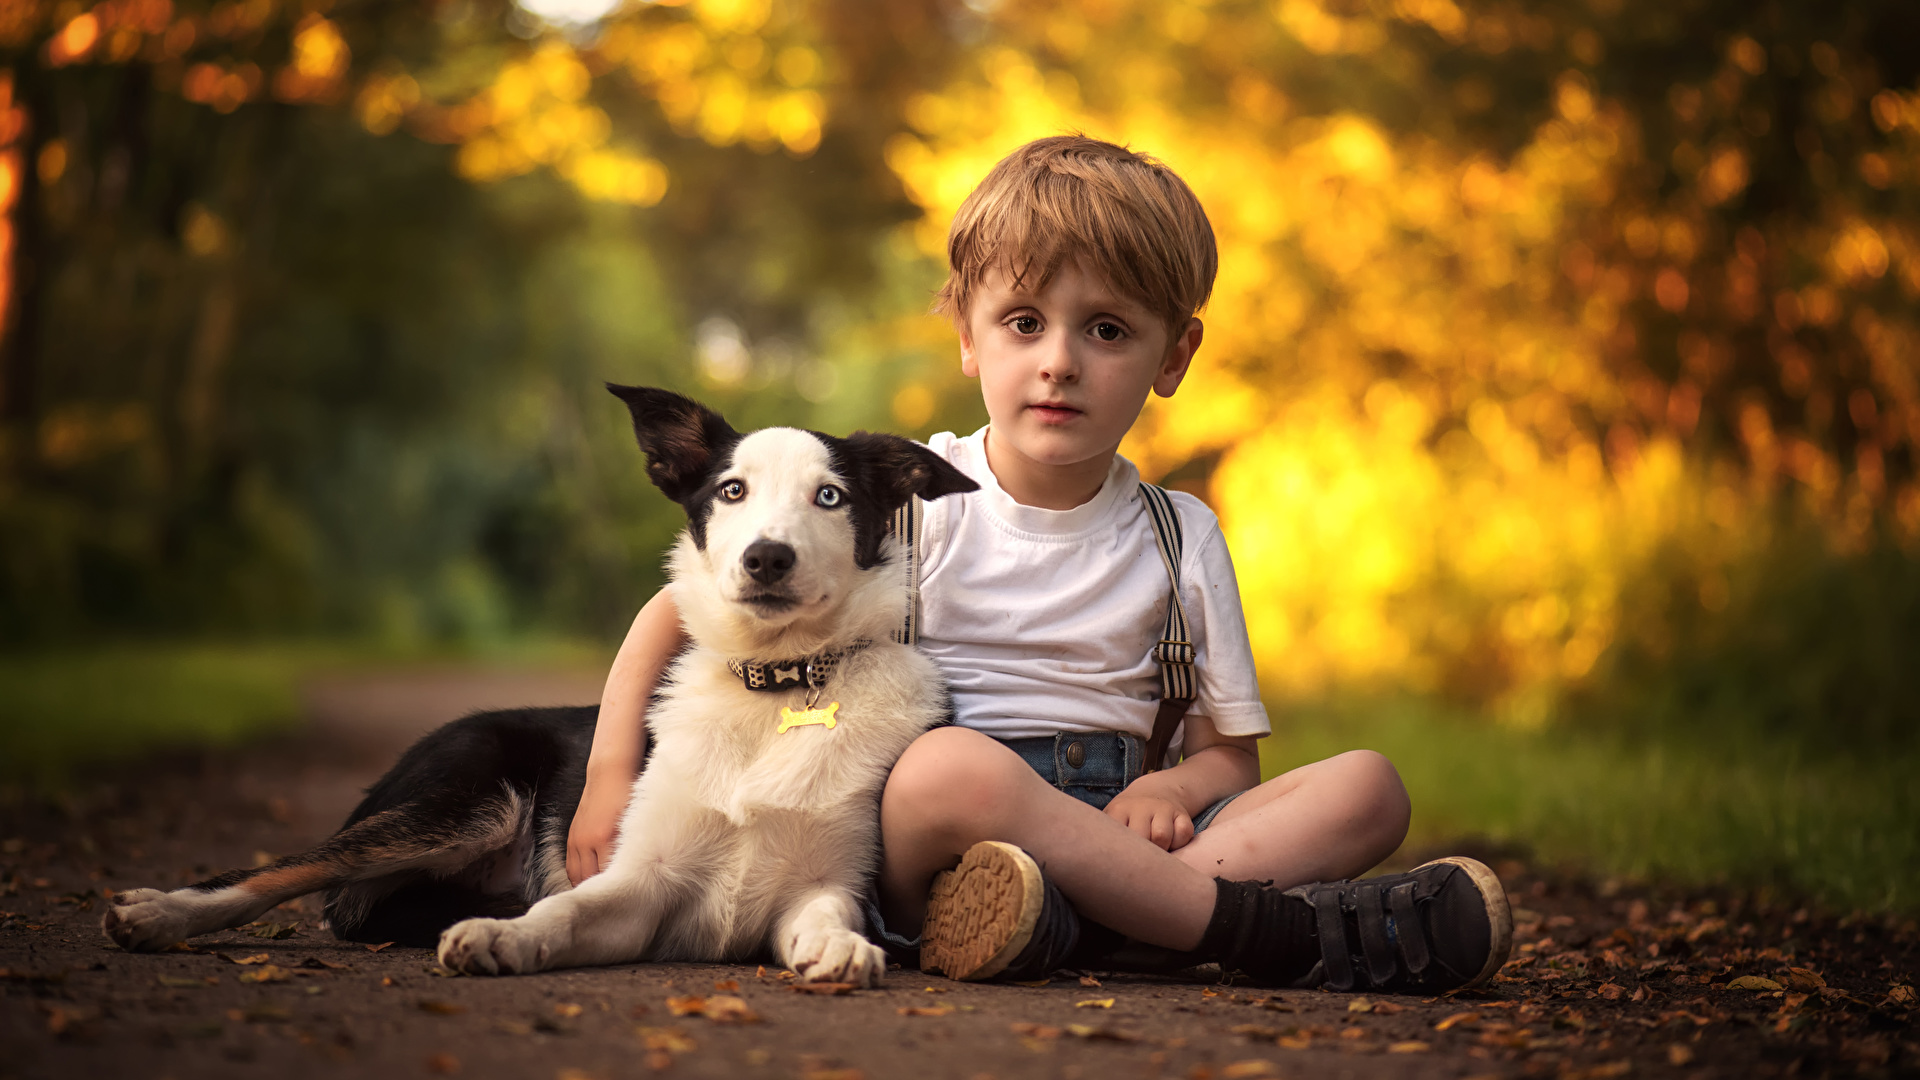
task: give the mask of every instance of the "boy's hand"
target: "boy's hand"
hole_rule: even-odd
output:
[[[622,785],[603,778],[597,785],[590,772],[569,831],[566,864],[568,877],[574,886],[604,870],[610,861],[617,829],[631,793],[631,782]]]
[[[1107,806],[1104,812],[1164,850],[1171,851],[1179,849],[1191,841],[1195,833],[1190,815],[1178,804],[1167,798],[1128,790],[1118,795]]]

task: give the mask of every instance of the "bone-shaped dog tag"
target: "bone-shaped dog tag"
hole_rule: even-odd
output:
[[[835,713],[839,707],[839,702],[832,702],[821,708],[813,708],[796,711],[784,706],[780,709],[781,719],[776,734],[783,733],[794,727],[813,725],[820,725],[832,730],[836,725]]]

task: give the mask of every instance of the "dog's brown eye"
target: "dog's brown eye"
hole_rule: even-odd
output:
[[[746,491],[744,483],[738,480],[732,480],[721,486],[720,491],[721,498],[729,502],[737,502],[744,498]]]
[[[823,485],[816,494],[815,503],[820,507],[829,509],[836,508],[843,503],[845,496],[842,490],[832,485]]]

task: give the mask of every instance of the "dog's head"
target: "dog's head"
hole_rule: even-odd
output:
[[[773,631],[830,612],[887,566],[884,545],[890,516],[913,496],[930,499],[977,489],[978,485],[930,450],[897,436],[859,431],[844,439],[795,428],[770,428],[743,435],[707,407],[668,390],[610,385],[610,391],[627,403],[652,483],[686,510],[693,559],[716,595],[739,618]]]

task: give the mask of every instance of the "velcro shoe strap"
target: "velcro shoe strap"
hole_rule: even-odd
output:
[[[1393,979],[1397,969],[1393,946],[1386,924],[1386,899],[1379,885],[1362,881],[1354,887],[1352,895],[1361,947],[1366,962],[1369,985],[1375,988],[1383,987]]]
[[[1399,949],[1409,974],[1417,978],[1425,971],[1432,959],[1415,906],[1417,882],[1405,881],[1389,889],[1387,895],[1388,906],[1394,922]]]
[[[1353,989],[1354,979],[1349,947],[1346,939],[1342,910],[1343,892],[1337,885],[1309,890],[1308,898],[1314,909],[1322,961],[1325,966],[1326,986],[1336,991],[1345,992]]]

